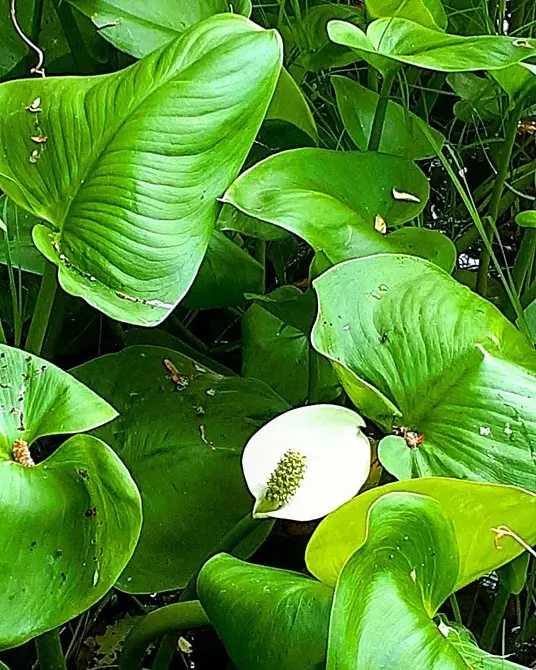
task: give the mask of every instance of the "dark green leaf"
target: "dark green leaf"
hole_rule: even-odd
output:
[[[228,531],[252,508],[252,499],[246,488],[241,469],[241,455],[244,444],[262,424],[289,408],[284,401],[261,382],[234,377],[223,377],[204,368],[185,356],[163,347],[135,346],[90,362],[76,369],[74,374],[114,404],[121,414],[117,420],[98,431],[97,435],[108,441],[126,463],[141,492],[144,514],[142,534],[134,556],[119,581],[120,588],[132,593],[161,591],[184,587]],[[184,388],[177,387],[163,363],[168,358],[178,370]],[[264,538],[257,536],[242,546],[241,555],[248,556]]]
[[[379,99],[379,95],[347,77],[333,76],[331,80],[334,86],[337,100],[338,109],[346,129],[353,141],[359,149],[366,152],[369,142],[374,118]],[[422,126],[426,125],[424,121],[393,101],[389,101],[380,146],[380,152],[400,156],[407,159],[422,159],[436,156],[436,149],[430,143],[422,130]],[[442,146],[444,139],[442,134],[428,126],[428,131],[432,133],[438,146]]]
[[[244,376],[257,378],[268,384],[292,405],[333,401],[340,393],[340,385],[329,363],[312,349],[309,339],[309,334],[312,327],[316,307],[312,291],[304,294],[295,287],[284,286],[266,296],[256,297],[257,304],[249,308],[242,320],[242,333],[243,349],[242,372]]]
[[[184,306],[193,309],[210,309],[238,305],[245,301],[244,294],[262,290],[264,278],[264,269],[255,259],[220,232],[214,231],[198,274],[192,286],[182,302]]]

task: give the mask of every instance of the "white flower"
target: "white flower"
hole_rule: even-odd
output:
[[[277,417],[261,428],[248,442],[243,452],[242,463],[245,478],[250,491],[256,499],[254,517],[273,517],[304,521],[320,518],[336,509],[356,495],[366,480],[370,469],[370,443],[359,427],[365,426],[363,419],[351,409],[333,405],[311,405],[291,410]]]

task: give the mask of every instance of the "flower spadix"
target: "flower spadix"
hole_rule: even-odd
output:
[[[261,428],[249,441],[244,450],[242,460],[244,475],[249,489],[256,501],[253,513],[256,517],[268,516],[303,521],[307,521],[323,517],[355,496],[367,479],[370,467],[370,443],[361,430],[364,420],[351,409],[333,405],[311,405],[291,410],[277,417]]]

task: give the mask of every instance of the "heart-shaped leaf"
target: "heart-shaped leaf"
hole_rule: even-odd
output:
[[[126,468],[107,445],[92,437],[79,435],[72,437],[42,463],[33,467],[29,448],[41,437],[89,430],[113,419],[118,413],[93,392],[68,374],[42,359],[14,348],[0,344],[0,516],[4,541],[0,561],[0,610],[0,649],[17,645],[76,616],[102,597],[114,583],[132,555],[141,527],[141,510],[138,492]]]
[[[171,41],[191,27],[199,23],[210,16],[224,12],[232,12],[249,16],[251,12],[251,0],[146,0],[142,2],[129,0],[68,0],[71,4],[92,20],[99,32],[103,36],[119,49],[138,58],[145,56]]]
[[[447,237],[436,231],[417,229],[408,234],[398,231],[385,235],[376,228],[379,219],[387,226],[399,226],[417,216],[422,210],[428,198],[429,186],[425,176],[415,164],[402,158],[371,152],[340,152],[308,148],[282,152],[262,161],[241,175],[225,194],[224,199],[249,216],[277,225],[305,239],[317,252],[322,251],[333,263],[374,253],[391,252],[417,253],[441,264],[448,271],[452,271],[453,244]],[[350,175],[359,175],[358,187]]]
[[[152,592],[184,587],[221,540],[245,514],[252,510],[253,501],[246,488],[241,469],[241,456],[244,445],[254,432],[273,417],[288,409],[288,405],[264,384],[255,380],[221,376],[204,368],[185,356],[166,348],[145,346],[137,346],[97,359],[75,369],[74,374],[118,408],[120,415],[114,422],[95,432],[117,451],[128,467],[141,492],[144,512],[144,523],[137,550],[118,583],[127,592]],[[243,545],[240,555],[248,556],[264,538],[258,535]],[[165,362],[171,361],[171,373]]]
[[[390,100],[387,106],[386,117],[380,145],[380,152],[399,156],[412,160],[434,157],[436,154],[436,147],[431,144],[421,128],[427,125],[424,121],[395,102]],[[351,138],[359,149],[366,152],[369,142],[373,123],[379,99],[379,95],[373,91],[362,86],[357,82],[347,77],[333,76],[331,80],[335,90],[338,108],[345,127]],[[443,135],[428,126],[427,131],[433,135],[437,146],[442,146],[444,141]]]
[[[194,279],[208,245],[219,207],[216,201],[236,175],[247,154],[263,118],[279,76],[281,51],[276,32],[262,30],[239,15],[223,14],[206,20],[163,48],[119,73],[82,79],[65,77],[10,82],[0,85],[0,104],[4,110],[0,123],[0,140],[5,147],[0,157],[0,186],[19,204],[49,223],[34,227],[34,240],[41,252],[60,267],[59,280],[65,290],[84,299],[113,318],[142,325],[159,324],[186,293]],[[36,146],[31,137],[47,137],[45,142]]]
[[[324,667],[330,609],[333,592],[328,587],[301,574],[246,563],[225,554],[220,554],[207,561],[200,573],[197,585],[200,601],[226,647],[227,651],[239,670],[297,670],[319,670]]]
[[[369,25],[366,33],[355,25],[342,21],[331,21],[328,26],[328,32],[333,42],[352,48],[365,59],[384,64],[386,59],[419,67],[444,72],[458,72],[484,70],[499,70],[521,62],[536,55],[536,40],[521,38],[485,35],[469,36],[449,35],[403,18],[387,18],[377,20]]]
[[[433,668],[465,669],[469,667],[491,668],[486,659],[500,661],[499,667],[520,668],[515,664],[491,656],[474,645],[451,643],[451,629],[442,621],[438,624],[433,620],[439,608],[453,590],[459,571],[459,548],[454,527],[438,502],[430,497],[401,492],[384,495],[371,507],[368,517],[367,539],[363,547],[352,555],[342,570],[336,586],[331,615],[326,670],[380,670],[387,667],[426,670]],[[473,660],[479,666],[468,665],[467,660]]]
[[[306,555],[307,566],[311,573],[329,586],[334,586],[341,571],[348,560],[364,543],[366,536],[366,520],[370,508],[381,496],[393,492],[404,492],[426,496],[438,501],[453,525],[459,549],[460,567],[453,590],[457,590],[517,557],[525,549],[511,537],[500,538],[494,530],[506,526],[530,545],[536,542],[536,532],[533,521],[536,508],[536,496],[514,487],[435,477],[393,483],[364,492],[322,520],[308,544]]]
[[[4,345],[0,346],[0,460],[11,460],[14,442],[22,439],[30,446],[41,437],[86,431],[110,421],[118,415],[115,409],[84,385],[59,368],[38,357]]]
[[[367,16],[371,19],[377,19],[387,17],[407,18],[421,25],[434,29],[439,29],[444,30],[447,26],[447,16],[441,0],[407,0],[401,4],[399,0],[368,0],[367,5]]]
[[[79,615],[103,597],[115,583],[134,551],[141,528],[141,506],[138,491],[127,470],[115,453],[105,444],[90,435],[75,435],[68,440],[46,460],[34,467],[24,467],[12,461],[0,462],[0,513],[3,541],[0,563],[0,604],[2,615],[0,622],[0,649],[16,646]],[[82,415],[86,409],[79,406],[77,411]]]
[[[389,470],[398,477],[435,474],[499,482],[536,490],[536,468],[533,445],[536,438],[536,354],[526,339],[489,303],[458,283],[437,267],[421,259],[393,254],[349,261],[330,270],[314,282],[319,300],[319,313],[312,337],[314,347],[333,361],[343,383],[359,411],[386,429],[407,439],[389,442]]]
[[[466,123],[479,123],[485,120],[492,120],[504,115],[508,106],[504,104],[506,97],[502,93],[496,82],[489,78],[483,78],[471,73],[452,73],[446,78],[449,84],[461,99],[454,107],[455,116]]]

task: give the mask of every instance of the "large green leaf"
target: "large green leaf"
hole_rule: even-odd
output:
[[[386,118],[381,138],[380,152],[400,156],[410,160],[429,158],[436,155],[436,149],[429,141],[422,129],[426,124],[422,119],[405,109],[400,105],[390,100],[387,106]],[[357,82],[347,77],[333,76],[331,80],[335,90],[338,108],[345,127],[351,138],[359,149],[366,152],[369,142],[373,123],[379,99],[379,95],[373,91],[364,87]],[[432,134],[435,139],[437,146],[442,146],[444,139],[443,135],[428,126],[427,131]]]
[[[405,492],[428,496],[438,501],[455,529],[459,549],[460,565],[454,590],[458,590],[479,577],[507,563],[519,555],[525,549],[510,536],[499,539],[493,528],[508,527],[530,545],[536,542],[534,519],[536,508],[536,496],[520,489],[508,486],[434,477],[393,483],[369,490],[350,501],[324,519],[317,528],[308,545],[306,554],[307,568],[319,579],[328,585],[333,586],[347,561],[364,543],[366,536],[366,519],[370,508],[381,496],[393,492]]]
[[[225,554],[219,554],[206,563],[199,576],[197,587],[200,600],[229,654],[239,670],[319,670],[324,667],[332,589],[301,574],[248,564]]]
[[[166,348],[136,345],[120,352],[99,358],[75,369],[76,376],[113,403],[120,413],[119,419],[95,432],[117,451],[128,467],[141,492],[144,512],[144,523],[137,550],[118,583],[127,592],[153,592],[183,587],[198,570],[223,537],[252,507],[253,501],[246,488],[241,469],[241,457],[243,446],[252,434],[265,423],[289,407],[284,401],[261,382],[234,377],[224,377],[204,368],[185,356]],[[166,358],[174,363],[186,388],[177,388],[164,364]],[[243,545],[241,555],[247,556],[259,545],[261,537],[255,537],[253,541]]]
[[[402,18],[388,18],[376,20],[368,26],[366,34],[358,26],[342,21],[332,21],[328,26],[328,33],[334,42],[354,49],[364,58],[368,60],[370,56],[381,64],[387,59],[392,61],[444,72],[455,72],[485,70],[498,70],[521,62],[536,55],[536,41],[522,38],[482,35],[466,37],[457,35],[449,35]]]
[[[369,0],[366,5],[367,9],[367,16],[372,19],[376,19],[388,17],[407,18],[421,25],[434,29],[439,29],[444,30],[447,26],[447,16],[441,0],[404,0],[404,3],[399,0]]]
[[[183,301],[183,306],[194,309],[210,309],[242,304],[245,300],[244,294],[262,290],[264,279],[264,269],[255,259],[220,232],[215,230],[212,236],[198,274],[192,286]]]
[[[327,360],[311,348],[309,336],[314,317],[314,300],[312,304],[313,310],[309,310],[309,297],[294,286],[283,286],[266,296],[259,297],[258,303],[251,306],[242,318],[242,343],[243,347],[242,374],[246,377],[254,377],[267,383],[292,405],[333,401],[340,393],[340,386],[337,378]],[[292,315],[289,321],[284,309],[292,309]],[[278,312],[284,317],[279,319]]]
[[[42,253],[59,266],[59,280],[65,290],[84,299],[113,318],[146,326],[160,323],[185,294],[192,283],[206,251],[218,211],[217,199],[236,175],[257,133],[279,76],[281,52],[276,33],[262,30],[238,15],[224,14],[206,20],[167,46],[121,72],[106,76],[13,81],[0,85],[0,141],[5,148],[0,157],[0,185],[16,202],[49,223],[34,228],[34,241]],[[30,138],[41,134],[49,138],[45,144],[35,145]],[[43,112],[32,112],[25,108],[37,100]]]
[[[117,414],[111,406],[71,376],[44,360],[16,349],[0,344],[0,515],[3,537],[0,565],[0,649],[15,646],[78,615],[102,597],[114,583],[132,555],[141,527],[141,509],[138,492],[126,468],[107,445],[92,437],[80,435],[72,437],[48,458],[34,467],[24,467],[15,460],[14,447],[27,443],[28,449],[41,437],[89,430],[114,418]]]
[[[67,440],[53,455],[35,467],[27,468],[8,460],[0,465],[0,513],[3,537],[0,565],[0,603],[2,614],[0,621],[0,649],[16,646],[79,615],[103,597],[115,583],[134,551],[141,527],[141,506],[138,491],[127,470],[115,453],[104,443],[91,436],[77,435]]]
[[[490,668],[496,667],[515,668],[520,666],[488,655],[466,639],[454,645],[452,639],[459,636],[443,621],[438,624],[433,620],[439,608],[453,590],[459,571],[459,548],[454,527],[438,502],[432,498],[408,493],[391,493],[381,497],[369,510],[366,543],[346,563],[337,582],[331,615],[326,670],[381,670],[385,668],[424,670],[461,670],[469,667]]]
[[[415,164],[402,158],[371,152],[341,152],[307,148],[282,152],[262,161],[241,175],[225,194],[224,201],[232,204],[247,215],[281,227],[303,238],[318,252],[323,252],[333,263],[374,253],[399,252],[422,255],[450,272],[453,266],[452,258],[455,253],[452,242],[440,232],[414,228],[410,234],[397,230],[384,236],[374,227],[379,216],[387,226],[395,228],[417,216],[422,210],[428,198],[429,186],[425,176]],[[405,194],[416,197],[420,202],[411,202]]]
[[[391,254],[349,261],[329,270],[314,282],[319,300],[319,313],[312,337],[314,348],[332,360],[346,389],[359,411],[389,431],[394,427],[414,430],[421,436],[419,442],[411,445],[399,436],[380,446],[380,459],[396,477],[443,475],[517,485],[530,490],[536,490],[535,444],[536,434],[536,354],[528,342],[495,307],[454,280],[436,266],[415,257]]]
[[[67,0],[92,20],[103,36],[119,49],[139,58],[147,55],[156,49],[166,44],[191,27],[211,16],[223,12],[232,12],[249,16],[251,12],[251,0]]]

